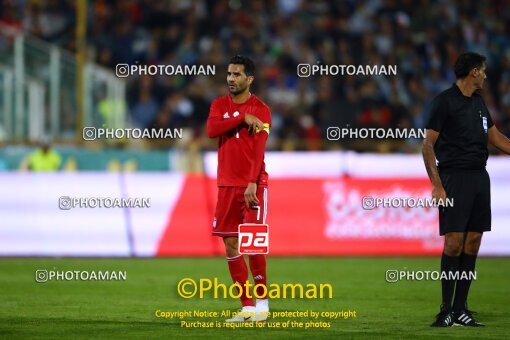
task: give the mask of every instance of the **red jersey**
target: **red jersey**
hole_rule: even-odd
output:
[[[247,101],[241,104],[234,103],[229,95],[218,98],[212,102],[207,123],[207,131],[209,138],[219,137],[217,182],[219,186],[246,187],[249,182],[255,182],[259,186],[267,186],[268,175],[265,169],[264,156],[265,144],[268,137],[271,120],[270,109],[258,98],[252,94]],[[247,125],[244,121],[246,114],[250,114],[260,119],[264,124],[264,129],[254,134],[249,134]]]

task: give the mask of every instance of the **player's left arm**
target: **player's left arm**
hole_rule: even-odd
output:
[[[264,128],[261,130],[256,130],[253,136],[254,140],[253,149],[253,160],[252,165],[249,176],[250,180],[244,194],[246,206],[249,207],[255,205],[259,203],[257,196],[257,182],[263,162],[266,143],[268,138],[270,127],[271,120],[269,111],[264,117],[258,117],[264,122]]]
[[[510,139],[508,138],[497,129],[495,125],[494,125],[488,129],[488,140],[490,144],[491,144],[503,152],[507,154],[510,154]]]

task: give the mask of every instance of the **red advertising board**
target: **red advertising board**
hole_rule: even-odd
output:
[[[345,177],[334,179],[329,178],[321,179],[272,179],[268,191],[268,213],[267,222],[270,227],[270,255],[415,255],[438,254],[442,248],[442,240],[438,234],[438,217],[437,208],[416,207],[379,207],[368,209],[363,207],[363,198],[379,199],[406,198],[418,199],[430,197],[431,188],[427,179],[400,178],[368,179]],[[159,243],[157,255],[161,256],[178,255],[220,255],[224,254],[223,245],[220,239],[211,235],[213,217],[216,200],[215,180],[198,175],[187,177],[178,201],[168,221],[167,226]]]

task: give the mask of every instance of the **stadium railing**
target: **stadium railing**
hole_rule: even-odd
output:
[[[79,130],[81,124],[78,116],[77,97],[84,96],[83,125],[99,127],[103,126],[122,127],[127,126],[127,105],[125,105],[125,81],[116,77],[114,73],[88,61],[84,66],[84,89],[80,94],[77,90],[77,64],[74,55],[54,45],[30,36],[20,34],[13,38],[4,36],[0,33],[0,38],[5,43],[0,50],[0,107],[0,140],[11,142],[37,141],[44,137],[60,140],[74,140],[80,136]],[[121,103],[113,113],[100,114],[100,105],[106,101],[112,103]]]

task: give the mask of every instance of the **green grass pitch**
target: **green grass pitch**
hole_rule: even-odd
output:
[[[235,310],[239,308],[239,301],[231,299],[196,298],[186,299],[178,297],[176,290],[178,281],[183,278],[218,278],[221,283],[230,283],[226,261],[218,257],[212,258],[108,259],[76,259],[30,258],[0,259],[0,338],[140,338],[144,339],[219,338],[253,339],[326,338],[336,339],[363,338],[445,338],[502,339],[510,335],[510,298],[508,280],[510,276],[510,258],[480,258],[477,263],[477,279],[472,285],[469,300],[470,309],[477,310],[477,319],[488,326],[479,329],[460,327],[434,329],[429,326],[438,309],[440,298],[440,283],[432,281],[409,281],[390,283],[385,282],[385,273],[387,269],[410,270],[437,270],[440,258],[339,258],[335,257],[289,258],[268,257],[268,275],[270,283],[330,283],[333,287],[333,299],[289,299],[271,300],[270,305],[272,311],[330,311],[355,310],[357,318],[330,320],[331,328],[298,328],[224,329],[182,328],[178,319],[164,319],[155,317],[155,310],[167,311],[202,310],[208,311]],[[54,281],[43,283],[35,283],[35,273],[37,269],[95,271],[103,270],[127,271],[127,281]],[[280,318],[268,322],[300,321],[305,322],[310,319]],[[187,318],[187,320],[211,320],[207,319]]]

